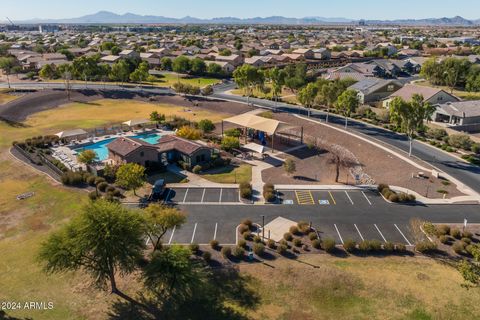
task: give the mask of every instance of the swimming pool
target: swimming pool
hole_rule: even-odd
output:
[[[87,150],[93,150],[97,155],[96,161],[105,161],[108,157],[108,150],[107,145],[113,141],[118,138],[109,138],[78,149],[73,149],[78,153]],[[143,133],[138,135],[132,136],[128,136],[128,137],[140,139],[148,143],[152,144],[156,144],[163,134],[155,133]]]

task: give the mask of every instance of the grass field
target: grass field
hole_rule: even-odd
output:
[[[20,97],[20,95],[14,95],[6,93],[0,91],[0,105],[5,104],[16,99]]]
[[[308,255],[298,259],[309,264],[304,264],[285,259],[268,262],[269,266],[259,264],[241,267],[241,270],[251,275],[262,300],[261,304],[253,315],[254,319],[404,319],[426,320],[431,319],[473,319],[480,313],[480,307],[477,302],[480,297],[480,290],[467,290],[461,287],[461,278],[455,269],[433,260],[420,258],[388,257],[383,258],[367,257],[336,258],[325,255]]]
[[[245,164],[238,166],[230,166],[223,168],[219,171],[215,171],[215,173],[203,174],[201,176],[209,181],[219,183],[230,184],[246,182],[250,183],[252,178],[252,166]]]
[[[281,100],[290,103],[295,104],[298,102],[295,94],[291,94],[293,93],[291,91],[287,89],[283,89],[281,96]],[[273,96],[271,92],[270,92],[266,94],[261,91],[257,89],[253,89],[253,96],[256,97],[264,99],[271,99]],[[235,89],[230,91],[232,94],[237,95],[242,95],[242,96],[246,95],[245,90],[241,89]],[[267,86],[269,86],[268,83]]]
[[[454,89],[452,94],[464,100],[479,100],[480,98],[480,92],[470,92],[462,90]],[[415,84],[419,85],[432,87],[442,89],[447,92],[451,94],[451,90],[449,87],[432,85],[429,81],[424,80],[422,81],[416,81]]]
[[[120,123],[131,119],[146,118],[148,119],[151,112],[156,111],[167,116],[180,116],[192,120],[199,120],[208,118],[215,123],[228,116],[219,113],[215,113],[204,110],[191,110],[178,106],[163,104],[158,104],[129,100],[116,100],[104,99],[86,103],[73,103],[58,108],[45,111],[35,114],[27,119],[24,127],[13,128],[0,121],[0,147],[9,145],[13,141],[39,135],[53,134],[62,130],[80,128],[91,128],[113,123]]]

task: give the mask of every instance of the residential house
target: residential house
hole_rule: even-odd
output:
[[[130,58],[135,59],[140,58],[140,57],[139,53],[133,50],[124,50],[120,52],[119,55],[122,58]]]
[[[242,56],[234,54],[228,56],[224,56],[217,54],[215,54],[215,60],[218,61],[227,62],[231,64],[235,67],[236,67],[240,66],[243,62],[243,60]]]
[[[366,78],[358,82],[348,88],[357,91],[359,100],[361,104],[369,104],[373,105],[389,96],[398,90],[402,88],[402,84],[395,80],[388,80],[377,78]]]
[[[472,132],[480,132],[480,100],[449,102],[436,105],[436,110],[432,117],[433,121],[447,124],[449,126],[461,126],[461,131]]]
[[[211,64],[216,64],[220,66],[225,74],[231,74],[235,70],[235,66],[228,62],[218,61],[210,61],[206,60],[204,61],[207,66]]]
[[[322,60],[327,60],[331,59],[331,51],[325,48],[321,48],[319,49],[314,49],[312,50],[314,54],[313,59]]]
[[[312,49],[304,48],[300,48],[302,49],[297,49],[292,52],[293,54],[297,54],[301,55],[306,59],[314,59],[314,51]]]
[[[458,102],[460,99],[452,95],[441,89],[424,86],[420,86],[411,84],[407,84],[402,88],[391,95],[385,100],[384,99],[383,105],[385,108],[389,108],[390,104],[395,97],[399,97],[406,101],[411,101],[412,97],[416,94],[423,96],[425,102],[427,102],[433,105],[442,104],[449,102]]]

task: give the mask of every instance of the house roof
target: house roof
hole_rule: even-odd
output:
[[[118,138],[111,142],[112,143],[107,144],[107,148],[117,154],[122,156],[126,156],[130,154],[140,148],[151,148],[156,149],[156,147],[142,140],[134,138],[128,137],[124,137],[122,138]]]
[[[428,100],[437,94],[441,92],[443,92],[446,94],[451,95],[441,89],[425,86],[421,86],[409,84],[408,84],[390,96],[391,98],[394,97],[399,97],[406,101],[410,101],[412,99],[413,95],[417,94],[422,95],[425,101]]]
[[[376,78],[366,78],[350,86],[350,88],[363,93],[365,95],[371,94],[372,93],[390,84],[396,84],[401,87],[402,86],[400,82],[393,80],[388,80]]]
[[[450,102],[445,104],[438,105],[437,108],[449,115],[455,116],[463,118],[474,117],[480,117],[480,100],[475,100],[471,101]]]
[[[203,148],[207,148],[205,146],[194,141],[184,139],[174,135],[165,135],[160,138],[155,146],[159,152],[165,152],[171,150],[176,150],[187,155],[190,155]]]

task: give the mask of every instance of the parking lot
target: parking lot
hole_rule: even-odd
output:
[[[168,188],[165,192],[164,203],[188,204],[231,204],[240,202],[239,193],[238,188]]]
[[[372,206],[384,201],[378,192],[370,190],[358,191],[360,190],[336,190],[332,191],[326,190],[277,190],[277,196],[279,199],[279,203],[287,205],[317,205],[326,206],[335,205],[344,206],[342,205],[351,206]]]

